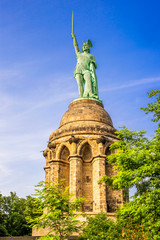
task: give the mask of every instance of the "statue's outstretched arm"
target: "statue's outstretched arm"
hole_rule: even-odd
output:
[[[71,34],[73,39],[73,43],[75,50],[75,51],[77,55],[79,51],[80,52],[76,38],[74,33]]]

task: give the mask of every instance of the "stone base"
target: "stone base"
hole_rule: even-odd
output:
[[[86,97],[80,97],[82,98],[77,98],[71,101],[74,102],[80,100],[92,100],[102,103],[102,100],[98,98],[88,97],[84,98]]]

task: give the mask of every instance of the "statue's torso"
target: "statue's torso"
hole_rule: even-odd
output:
[[[95,62],[94,56],[91,54],[90,53],[86,53],[78,52],[77,57],[77,64],[75,70],[75,74],[79,73],[81,74],[85,74],[86,71],[87,73],[90,69],[90,62]]]

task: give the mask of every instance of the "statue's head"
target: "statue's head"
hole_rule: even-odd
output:
[[[83,42],[82,51],[85,52],[91,53],[90,52],[90,47],[92,47],[93,46],[90,40],[87,40],[86,44],[85,42]]]

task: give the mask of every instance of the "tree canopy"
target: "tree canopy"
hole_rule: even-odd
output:
[[[39,203],[35,204],[35,200],[33,197],[29,196],[27,196],[25,200],[25,198],[19,198],[15,192],[11,192],[9,196],[4,196],[0,193],[0,236],[18,236],[31,235],[32,231],[32,229],[27,219],[30,216],[34,217],[40,214],[41,213],[42,215],[42,211],[39,211]],[[38,200],[36,200],[36,201],[40,201]]]
[[[123,231],[131,235],[133,235],[134,230],[141,237],[136,239],[160,239],[159,235],[160,227],[160,122],[159,124],[160,116],[160,90],[153,90],[147,95],[151,98],[155,98],[154,102],[148,104],[148,106],[142,109],[147,114],[152,113],[153,117],[152,121],[158,122],[158,127],[150,141],[146,136],[146,132],[144,130],[140,131],[132,131],[123,126],[120,131],[116,131],[120,140],[112,144],[110,147],[112,154],[108,158],[108,162],[114,165],[114,168],[118,170],[116,175],[110,176],[104,176],[100,181],[105,181],[107,186],[109,186],[113,189],[128,189],[132,187],[136,187],[136,191],[131,201],[123,206],[118,212],[118,220],[123,227]]]

